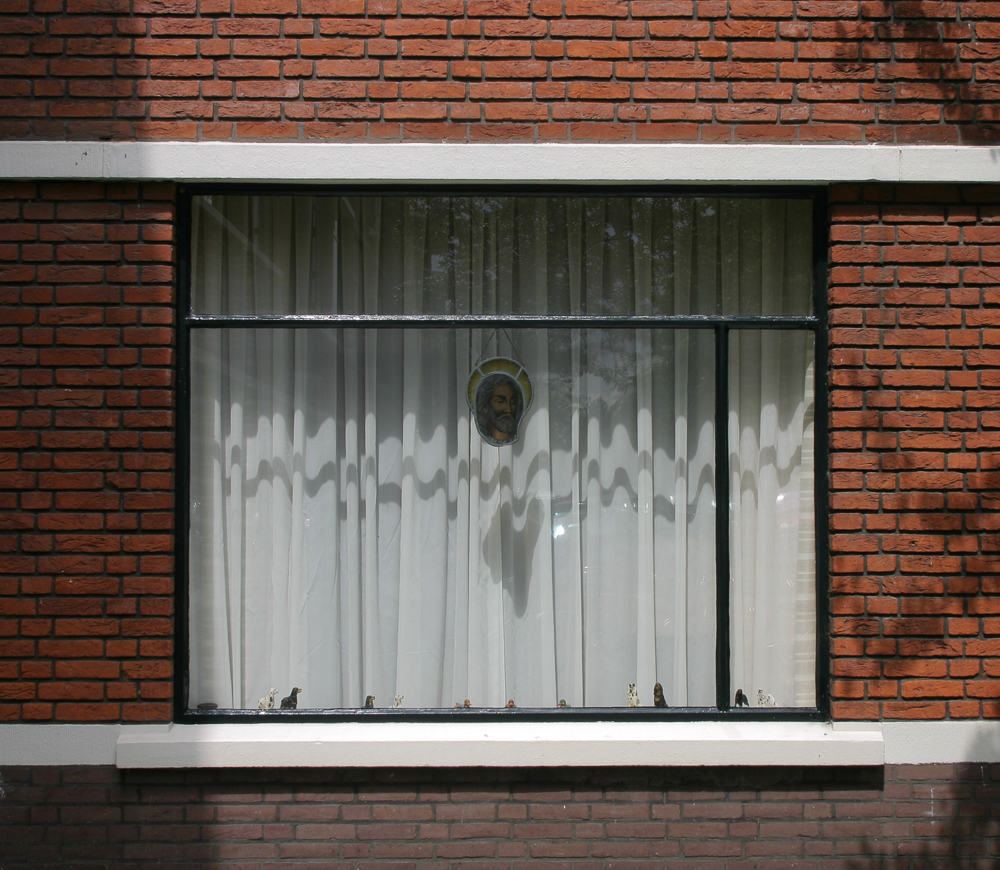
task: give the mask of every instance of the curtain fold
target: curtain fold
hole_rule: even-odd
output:
[[[269,688],[302,687],[301,707],[359,707],[370,693],[382,707],[400,693],[405,707],[502,706],[511,698],[521,707],[625,705],[632,681],[648,706],[657,680],[672,707],[715,704],[715,417],[713,332],[700,328],[490,329],[450,328],[197,328],[192,334],[190,605],[191,706],[253,707]],[[334,313],[655,315],[808,311],[809,229],[799,201],[618,197],[216,197],[195,200],[192,293],[196,311],[247,314]],[[811,362],[799,346],[776,356],[747,340],[732,352],[729,436],[732,450],[734,676],[767,686],[786,706],[814,704],[815,568],[812,519]],[[465,400],[468,377],[479,359],[514,356],[531,376],[534,399],[514,446],[496,448],[481,440]],[[797,511],[793,524],[774,513],[785,500]],[[787,650],[774,655],[766,639],[777,630]],[[776,544],[791,554],[773,563]]]

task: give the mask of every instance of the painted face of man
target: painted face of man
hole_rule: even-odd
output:
[[[518,398],[512,385],[508,383],[501,383],[492,391],[488,404],[488,421],[492,437],[499,441],[508,441],[516,431]]]

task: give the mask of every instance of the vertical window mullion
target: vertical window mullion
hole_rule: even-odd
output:
[[[730,540],[728,419],[729,410],[729,328],[725,323],[715,326],[715,352],[716,382],[715,393],[716,467],[715,472],[716,514],[716,705],[721,712],[731,708],[730,683],[731,636],[730,623]]]
[[[813,312],[816,320],[813,328],[815,339],[815,468],[816,578],[816,643],[816,707],[829,716],[830,710],[830,621],[829,482],[829,384],[830,361],[829,323],[827,297],[828,287],[828,264],[826,254],[829,244],[828,204],[825,192],[821,191],[813,199]]]

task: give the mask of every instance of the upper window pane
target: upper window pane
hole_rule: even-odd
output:
[[[611,316],[645,315],[798,315],[812,313],[812,205],[809,199],[714,197],[594,196],[297,196],[206,195],[193,198],[192,305],[194,313],[232,315],[332,314],[536,315]]]

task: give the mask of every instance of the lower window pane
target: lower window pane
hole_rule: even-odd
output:
[[[299,708],[357,708],[372,694],[377,707],[390,707],[398,694],[404,708],[451,707],[468,699],[473,707],[532,707],[625,706],[633,682],[643,706],[653,705],[653,683],[660,682],[669,706],[715,706],[715,467],[713,337],[711,330],[677,330],[281,329],[192,330],[189,554],[190,704],[253,709],[270,688],[300,687]],[[515,442],[498,445],[495,428],[481,436],[468,401],[471,373],[499,356],[524,366]]]
[[[732,330],[730,347],[729,448],[730,457],[731,669],[734,689],[741,688],[753,706],[816,707],[816,584],[814,434],[815,345],[812,333],[783,330],[762,331]]]

